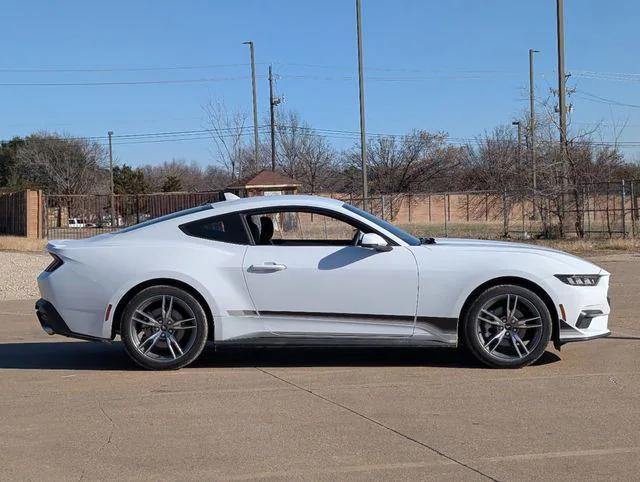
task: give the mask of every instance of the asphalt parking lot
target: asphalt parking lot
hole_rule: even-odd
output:
[[[640,470],[640,306],[640,255],[624,254],[594,260],[613,273],[611,338],[564,346],[560,353],[550,348],[537,365],[517,371],[483,369],[462,352],[439,350],[240,350],[216,352],[210,347],[194,366],[177,372],[148,372],[137,369],[125,355],[120,343],[102,344],[46,336],[35,319],[32,300],[0,301],[0,480],[31,479],[288,479],[319,480],[351,479],[560,480],[637,480]]]

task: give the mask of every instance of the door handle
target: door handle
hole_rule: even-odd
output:
[[[272,262],[264,262],[266,263],[251,265],[249,268],[248,272],[263,273],[267,273],[281,271],[285,270],[287,267],[283,264]]]

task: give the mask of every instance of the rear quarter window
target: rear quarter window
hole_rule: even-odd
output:
[[[166,215],[151,219],[129,227],[120,230],[115,233],[125,233],[133,231],[165,221],[188,215],[200,212],[206,210],[213,209],[213,206],[210,204],[205,204],[200,206],[199,206],[168,214]]]
[[[179,226],[182,231],[189,236],[216,241],[237,244],[250,244],[248,236],[243,222],[239,214],[233,213],[231,214],[221,215],[191,222]]]

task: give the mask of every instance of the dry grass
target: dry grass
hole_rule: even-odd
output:
[[[0,251],[32,252],[43,252],[47,241],[46,239],[32,239],[24,237],[12,236],[0,236]]]
[[[620,252],[640,252],[640,239],[614,239],[602,238],[551,240],[543,239],[519,239],[515,236],[512,241],[529,243],[561,250],[580,255],[587,255],[604,254]],[[449,237],[488,239],[502,239],[502,223],[454,223],[448,225],[447,233]],[[444,226],[440,224],[423,224],[421,225],[401,225],[400,227],[417,236],[444,237]]]
[[[448,223],[446,231],[443,223],[421,224],[397,224],[398,227],[416,236],[423,237],[442,237],[463,238],[490,239],[498,239],[502,236],[503,227],[501,223],[471,223]]]
[[[587,255],[610,254],[622,252],[633,252],[640,253],[640,239],[595,239],[581,240],[575,239],[573,240],[529,240],[528,243],[535,244],[561,250],[580,255]]]

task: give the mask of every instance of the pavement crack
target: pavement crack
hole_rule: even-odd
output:
[[[347,406],[311,390],[298,385],[269,371],[258,367],[254,367],[259,371],[276,379],[297,389],[305,392],[326,402],[334,405],[384,429],[397,435],[430,451],[438,455],[479,475],[492,481],[499,482],[497,479],[437,449],[398,430],[353,409]]]
[[[95,455],[97,455],[108,445],[112,443],[112,438],[116,427],[115,423],[112,418],[105,410],[100,399],[97,400],[99,410],[108,421],[110,425],[110,430],[107,438],[97,450]],[[86,474],[87,467],[85,466],[82,470],[79,480],[80,481],[84,480],[85,472]]]
[[[99,408],[102,413],[108,420],[111,426],[111,428],[107,439],[105,443],[103,443],[103,444],[98,451],[99,453],[106,445],[111,444],[112,438],[115,428],[115,424],[113,420],[109,415],[104,409],[100,400],[98,400],[98,404]]]

